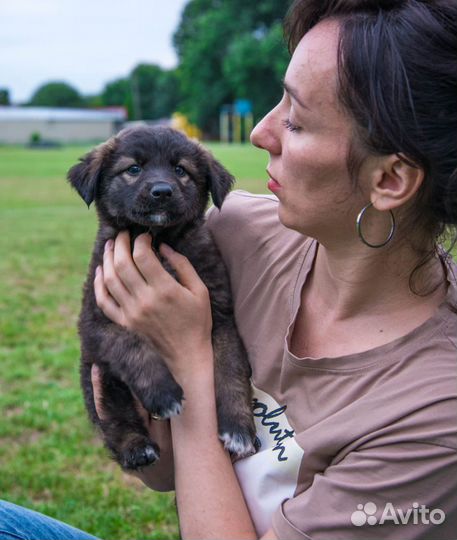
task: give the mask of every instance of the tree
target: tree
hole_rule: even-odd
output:
[[[105,86],[100,97],[101,105],[110,107],[108,106],[124,107],[127,111],[129,120],[134,118],[133,109],[133,103],[131,83],[130,78],[123,78],[112,81],[105,85]]]
[[[99,98],[99,106],[114,106],[126,108],[129,120],[153,120],[163,118],[168,118],[176,111],[179,98],[179,83],[175,70],[165,70],[158,66],[151,64],[138,64],[127,77],[114,80],[106,84]],[[90,103],[96,103],[94,97]]]
[[[156,104],[156,110],[157,118],[163,118],[171,116],[171,114],[177,111],[179,102],[181,97],[180,88],[180,84],[178,76],[177,69],[170,70],[163,70],[158,79],[157,91],[155,100]]]
[[[102,102],[104,106],[126,106],[131,98],[131,89],[130,82],[128,78],[122,78],[110,82],[106,84],[101,94]]]
[[[130,75],[130,85],[135,119],[158,119],[170,116],[176,109],[179,98],[179,84],[175,70],[164,70],[157,65],[149,64],[140,64],[134,69]]]
[[[100,108],[104,106],[101,95],[99,94],[92,94],[88,95],[84,95],[83,98],[84,103],[84,107],[89,108]]]
[[[175,37],[175,43],[180,61],[179,72],[183,97],[182,108],[189,118],[207,133],[214,135],[217,130],[219,109],[223,103],[232,102],[235,97],[226,83],[222,68],[226,47],[233,35],[233,23],[228,19],[224,10],[210,10],[194,15],[192,11],[193,6],[208,3],[201,0],[195,0],[190,2],[184,11],[182,22]],[[190,11],[192,16],[188,17]]]
[[[0,105],[8,105],[12,104],[10,102],[9,90],[5,88],[0,88]]]
[[[63,107],[80,107],[84,105],[84,100],[76,89],[64,82],[50,82],[43,85],[37,89],[29,103],[29,105],[38,106]]]
[[[260,2],[246,2],[242,0],[191,0],[185,8],[178,28],[174,36],[174,45],[180,61],[178,70],[183,97],[181,103],[182,110],[208,134],[217,135],[220,106],[226,103],[230,103],[239,98],[252,99],[257,117],[272,107],[280,94],[281,80],[288,57],[282,38],[281,23],[291,1],[264,0]]]
[[[233,94],[239,99],[250,99],[253,103],[253,109],[254,117],[258,119],[263,117],[281,97],[283,91],[281,81],[285,72],[289,58],[288,53],[283,43],[282,24],[274,23],[270,28],[261,33],[245,33],[234,39],[229,48],[223,62],[223,69],[224,77]]]

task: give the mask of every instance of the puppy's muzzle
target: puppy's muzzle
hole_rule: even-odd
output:
[[[153,184],[151,188],[150,193],[152,197],[155,201],[161,201],[165,202],[171,198],[173,194],[173,186],[166,182],[158,182]]]

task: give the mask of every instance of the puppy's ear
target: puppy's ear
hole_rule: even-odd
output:
[[[207,178],[209,190],[214,204],[218,209],[220,209],[225,198],[234,184],[235,179],[209,152],[205,150],[205,154],[208,161],[208,173]]]
[[[76,164],[68,171],[67,176],[70,183],[77,191],[89,207],[94,199],[97,185],[108,157],[114,149],[116,140],[114,136],[112,138],[93,149],[93,150],[80,159],[80,163]]]

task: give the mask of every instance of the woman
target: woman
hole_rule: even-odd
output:
[[[143,481],[154,489],[176,489],[182,538],[331,538],[452,539],[457,529],[457,301],[456,268],[436,242],[444,228],[457,225],[456,87],[457,83],[457,7],[454,1],[296,0],[286,24],[293,55],[285,77],[283,100],[254,128],[252,143],[270,153],[268,186],[277,197],[233,193],[219,212],[211,210],[207,220],[230,272],[238,327],[246,345],[253,370],[254,410],[261,445],[257,454],[233,464],[217,437],[211,339],[211,318],[207,291],[187,260],[164,245],[160,251],[177,270],[179,284],[162,270],[145,234],[136,239],[132,258],[128,234],[122,233],[108,246],[94,285],[99,306],[111,320],[153,338],[186,396],[184,412],[168,422],[151,421],[148,425],[162,450],[160,463],[139,473]],[[92,372],[99,414],[104,417],[98,372]]]

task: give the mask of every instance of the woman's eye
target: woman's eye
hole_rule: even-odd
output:
[[[136,175],[140,174],[142,170],[140,166],[136,165],[131,165],[127,170],[128,173],[132,175]]]
[[[286,128],[287,129],[292,132],[299,131],[300,129],[300,127],[295,125],[291,123],[289,119],[288,118],[282,121],[283,124]]]
[[[187,175],[187,173],[185,169],[184,168],[180,166],[176,166],[175,168],[175,172],[178,177],[183,177]]]

